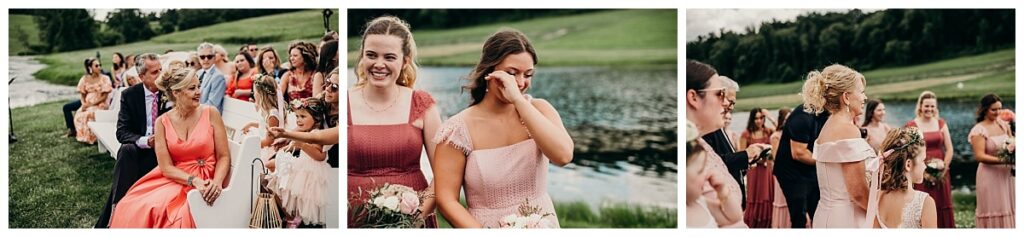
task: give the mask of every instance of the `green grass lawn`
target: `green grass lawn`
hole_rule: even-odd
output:
[[[677,228],[677,210],[668,208],[652,207],[639,206],[621,203],[610,204],[604,205],[595,212],[587,203],[580,201],[574,202],[556,202],[554,203],[559,222],[561,228]],[[451,225],[444,219],[443,215],[438,214],[438,223],[440,228],[451,228]]]
[[[481,47],[486,38],[503,27],[508,27],[520,30],[530,38],[537,51],[540,64],[545,66],[586,65],[611,66],[632,65],[669,64],[675,65],[677,53],[677,11],[673,9],[634,9],[630,10],[614,10],[564,16],[545,17],[521,21],[480,25],[446,30],[435,30],[417,31],[413,24],[414,35],[419,51],[418,61],[423,65],[446,66],[472,66],[479,60]],[[349,66],[355,65],[361,37],[348,38],[348,50]]]
[[[976,228],[975,221],[976,195],[972,193],[968,194],[956,192],[953,192],[953,203],[955,224],[956,228]]]
[[[29,53],[28,43],[33,42],[39,42],[39,28],[32,16],[26,15],[16,15],[9,15],[9,40],[8,44],[9,51],[9,55],[19,55]]]
[[[1014,101],[1015,89],[1015,60],[1014,49],[1007,49],[978,55],[968,56],[904,67],[890,68],[862,72],[868,81],[868,97],[890,101],[915,100],[923,90],[932,90],[943,100],[976,100],[982,95],[992,92],[996,93],[1006,100]],[[795,106],[800,100],[796,94],[800,93],[804,80],[788,83],[743,85],[737,96],[739,101],[735,108],[740,111],[748,110],[754,107],[775,108],[782,106]],[[964,77],[964,88],[956,88],[957,82],[943,79],[943,78]],[[921,87],[916,87],[915,82],[934,84]],[[892,87],[915,86],[906,88],[894,88]]]
[[[12,113],[13,129],[19,141],[10,145],[9,154],[9,227],[14,228],[90,228],[96,221],[110,188],[115,160],[108,155],[99,153],[96,145],[86,145],[62,136],[66,132],[61,107],[66,101],[61,101],[14,109]]]
[[[310,10],[252,18],[224,23],[177,32],[152,38],[151,40],[120,45],[52,54],[39,57],[39,61],[50,66],[34,74],[35,77],[52,83],[75,86],[84,73],[83,60],[88,57],[94,57],[97,51],[101,53],[104,68],[109,69],[110,55],[115,52],[119,52],[123,54],[162,53],[168,50],[183,51],[193,51],[202,42],[206,41],[223,45],[230,55],[234,55],[242,43],[251,42],[261,45],[270,44],[276,49],[282,61],[287,59],[287,45],[294,40],[301,40],[317,42],[323,34],[321,10]],[[337,29],[337,13],[332,21],[332,29]]]
[[[1007,49],[978,55],[962,57],[911,66],[880,69],[862,72],[867,80],[869,86],[933,77],[937,77],[973,73],[985,71],[1014,64],[1015,60],[1014,49]],[[751,98],[799,92],[805,80],[785,83],[764,83],[745,85],[741,86],[741,91],[737,94],[737,98]]]

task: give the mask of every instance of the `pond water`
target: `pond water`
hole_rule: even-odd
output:
[[[609,202],[649,205],[675,208],[677,204],[677,158],[678,154],[677,135],[677,71],[673,69],[643,70],[580,67],[559,67],[555,68],[539,68],[528,93],[535,97],[548,100],[559,113],[575,144],[573,163],[565,167],[549,166],[548,190],[555,201],[584,201],[594,207]],[[462,79],[472,69],[468,67],[422,67],[418,72],[416,87],[432,94],[442,111],[442,120],[452,116],[469,106],[469,94],[460,92],[460,86],[468,82]],[[348,71],[348,82],[350,86],[356,82],[351,67]]]
[[[974,125],[976,112],[979,102],[969,101],[939,101],[940,117],[946,121],[954,148],[954,154],[950,172],[954,189],[974,190],[977,165],[973,155],[967,135]],[[885,102],[886,112],[885,122],[892,126],[903,126],[915,117],[916,101],[891,101]],[[729,130],[741,132],[744,128],[749,117],[749,111],[733,113],[733,123],[729,125]],[[1015,103],[1003,101],[1003,108],[1014,110]],[[777,109],[770,111],[772,119],[777,118]]]

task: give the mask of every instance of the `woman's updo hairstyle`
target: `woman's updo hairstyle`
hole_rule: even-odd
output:
[[[841,98],[844,92],[851,92],[855,87],[857,82],[862,82],[866,87],[866,79],[862,74],[848,67],[838,64],[834,64],[825,68],[820,72],[816,70],[809,73],[803,86],[801,94],[803,98],[805,111],[817,115],[824,111],[834,112],[839,110],[843,106],[841,102]]]
[[[163,98],[166,101],[175,101],[173,92],[183,89],[190,84],[193,80],[198,81],[198,78],[193,69],[185,67],[183,63],[173,63],[172,61],[166,71],[162,72],[155,82],[158,89],[162,92]]]

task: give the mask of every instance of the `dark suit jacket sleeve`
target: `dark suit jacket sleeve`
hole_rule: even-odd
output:
[[[140,88],[131,87],[133,88],[126,89],[124,93],[121,94],[121,107],[119,111],[116,132],[117,140],[122,144],[135,144],[137,140],[141,138],[144,134],[137,134],[132,128],[137,126],[139,119],[132,117],[136,114],[136,110],[139,109],[139,102],[137,97],[136,100],[127,99],[135,94],[138,90],[132,90]]]
[[[723,130],[718,130],[702,137],[715,151],[722,159],[731,173],[737,173],[742,170],[746,170],[748,167],[748,159],[746,151],[735,152],[729,144]]]

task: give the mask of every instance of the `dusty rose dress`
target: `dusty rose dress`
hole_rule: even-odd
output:
[[[744,212],[744,221],[748,224],[750,228],[771,228],[773,208],[773,203],[775,192],[775,181],[771,170],[768,166],[760,164],[756,164],[749,168],[746,177],[747,192],[746,205]],[[765,130],[763,138],[754,139],[748,131],[744,131],[741,137],[748,144],[770,144],[770,130]]]
[[[163,176],[158,166],[138,180],[129,190],[116,207],[110,221],[111,228],[196,228],[187,200],[187,192],[195,188],[177,182]],[[213,179],[217,161],[215,156],[214,131],[209,119],[209,111],[214,108],[203,106],[201,116],[198,123],[187,139],[181,137],[173,127],[168,117],[162,117],[159,122],[164,127],[167,149],[173,161],[174,166],[200,179]]]
[[[976,181],[977,189],[976,224],[977,228],[1015,228],[1015,182],[1008,165],[998,165],[979,163],[977,171]],[[985,137],[985,153],[992,155],[998,154],[1004,143],[1010,137],[1003,131],[989,131],[979,124],[973,127],[968,135],[968,139],[978,136]]]
[[[870,228],[864,226],[866,213],[863,209],[859,208],[851,199],[846,186],[842,163],[857,162],[863,162],[868,159],[875,157],[874,150],[864,139],[854,138],[816,144],[812,157],[817,161],[816,168],[820,192],[820,198],[813,219],[813,228]]]
[[[937,214],[937,228],[955,228],[955,223],[952,200],[950,175],[946,174],[942,179],[941,183],[937,185],[932,185],[924,183],[914,185],[914,189],[928,193],[935,201]],[[938,119],[939,130],[927,132],[923,132],[926,148],[926,164],[931,160],[936,159],[943,160],[945,156],[945,139],[947,139],[941,131],[947,125],[943,119]],[[906,124],[906,127],[917,127],[916,122],[913,119]]]
[[[532,138],[508,146],[486,149],[475,149],[462,113],[460,113],[444,122],[434,140],[439,144],[449,144],[461,150],[466,157],[465,171],[463,181],[463,188],[469,213],[486,228],[499,228],[499,221],[505,216],[517,214],[519,207],[528,202],[529,206],[540,207],[542,214],[552,214],[545,217],[556,229],[559,225],[552,200],[547,191],[547,179],[549,159],[543,155],[535,142]]]
[[[350,206],[360,205],[366,201],[365,192],[378,188],[386,183],[404,185],[412,188],[417,191],[422,191],[430,185],[421,170],[420,160],[424,145],[423,130],[412,125],[412,123],[422,117],[428,108],[435,104],[435,100],[425,91],[416,90],[413,93],[408,122],[402,124],[382,125],[353,125],[352,120],[351,109],[348,110],[348,189]],[[426,221],[426,228],[436,228],[436,218],[432,214]],[[359,225],[350,221],[350,227]]]
[[[98,82],[90,83],[86,81],[84,76],[80,81],[77,86],[78,93],[85,94],[85,100],[81,101],[82,105],[75,114],[74,118],[74,122],[77,132],[76,137],[77,141],[91,144],[95,143],[97,138],[87,126],[89,121],[95,121],[94,112],[98,110],[106,110],[109,106],[107,98],[113,89],[108,77],[102,76]]]

